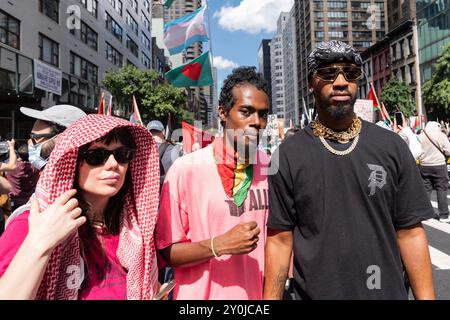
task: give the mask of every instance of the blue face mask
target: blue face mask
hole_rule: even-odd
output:
[[[29,161],[33,166],[39,170],[41,170],[47,163],[47,159],[43,159],[41,156],[42,143],[34,145],[30,144],[28,146],[28,155]]]

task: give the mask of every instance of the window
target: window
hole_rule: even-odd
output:
[[[114,8],[119,15],[122,16],[123,10],[122,12],[123,8],[122,1],[120,0],[108,0],[113,8]]]
[[[137,36],[138,34],[138,25],[137,23],[133,18],[129,12],[127,12],[126,20],[127,24],[130,28]]]
[[[132,7],[137,14],[138,12],[138,5],[137,0],[129,0],[131,7],[131,9]]]
[[[97,18],[98,14],[98,0],[79,0],[79,1],[85,8],[88,12],[96,18]]]
[[[151,13],[150,9],[150,5],[149,0],[143,0],[143,4],[145,9],[148,13]]]
[[[142,22],[144,26],[147,31],[151,32],[150,22],[149,21],[145,15],[143,11],[142,14]]]
[[[0,42],[17,49],[20,49],[20,21],[0,10]]]
[[[80,40],[96,51],[97,51],[98,47],[98,34],[91,28],[85,23],[81,20],[81,28],[80,30],[76,30],[72,29],[70,32],[74,35]]]
[[[45,36],[41,34],[39,34],[39,46],[40,52],[39,59],[57,67],[59,66],[59,44],[56,42]]]
[[[138,47],[136,43],[127,35],[127,47],[134,56],[138,57]]]
[[[92,82],[97,83],[98,81],[98,68],[97,66],[82,58],[76,54],[72,52],[70,54],[70,67],[71,73],[84,79]]]
[[[328,3],[328,7],[331,8],[343,9],[347,9],[347,1],[329,1]]]
[[[119,24],[106,12],[105,15],[106,27],[118,40],[122,41],[122,37],[123,31]]]
[[[151,43],[148,37],[142,33],[141,34],[141,41],[145,48],[149,50],[150,52],[151,50]]]
[[[146,55],[144,54],[146,53],[142,52],[142,62],[145,67],[149,69],[151,68],[151,62],[150,58]]]
[[[58,23],[59,21],[59,0],[39,0],[39,11]]]
[[[337,12],[333,11],[329,11],[328,13],[328,17],[331,18],[347,18],[348,16],[347,12],[335,11]]]
[[[115,65],[119,67],[122,67],[123,65],[123,55],[113,47],[107,42],[106,43],[106,59]]]

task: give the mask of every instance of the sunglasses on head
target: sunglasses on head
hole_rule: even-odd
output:
[[[348,82],[353,82],[358,80],[362,78],[362,68],[355,66],[334,66],[330,67],[326,67],[317,69],[314,74],[317,77],[321,80],[327,82],[334,82],[340,73],[342,73]]]
[[[121,147],[114,150],[108,150],[100,148],[89,150],[84,151],[80,154],[83,160],[88,164],[92,166],[96,166],[104,164],[109,158],[112,153],[116,161],[122,164],[128,163],[133,159],[134,153],[132,149],[125,147]]]

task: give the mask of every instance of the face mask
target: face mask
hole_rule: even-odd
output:
[[[28,147],[28,155],[29,161],[33,166],[39,170],[40,170],[46,165],[47,161],[48,160],[44,159],[40,156],[42,147],[42,144],[31,145],[31,143]]]
[[[54,137],[50,139],[41,143],[33,145],[34,144],[29,144],[28,147],[28,155],[29,161],[33,166],[39,170],[40,170],[47,164],[48,160],[49,159],[44,159],[41,157],[41,153],[42,145],[54,139],[56,137]]]

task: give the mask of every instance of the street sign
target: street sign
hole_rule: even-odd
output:
[[[61,96],[62,82],[62,71],[47,64],[40,61],[41,60],[34,59],[34,79],[35,87]]]

